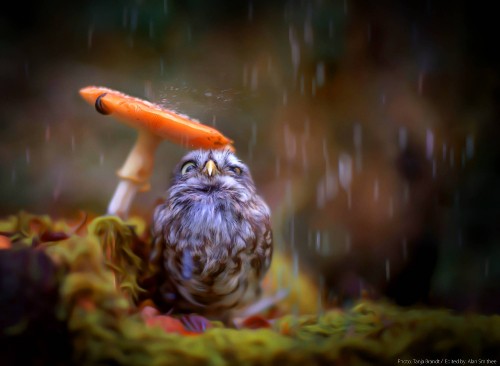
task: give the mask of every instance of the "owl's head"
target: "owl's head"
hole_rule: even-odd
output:
[[[180,195],[190,194],[192,198],[199,198],[208,197],[224,199],[237,199],[241,201],[248,201],[255,192],[255,187],[248,167],[229,150],[198,150],[192,151],[184,156],[174,170],[172,186],[169,193],[170,197]]]

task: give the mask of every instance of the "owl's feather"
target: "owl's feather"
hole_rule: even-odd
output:
[[[231,309],[242,307],[254,301],[260,295],[260,282],[270,265],[272,256],[272,235],[269,209],[262,199],[258,196],[248,168],[230,150],[197,150],[187,154],[174,170],[174,177],[165,202],[157,207],[154,216],[153,234],[155,241],[155,249],[151,258],[159,267],[161,274],[160,299],[177,310],[195,312],[208,316],[218,316]],[[205,166],[210,159],[216,165],[216,174],[212,175],[206,171]]]

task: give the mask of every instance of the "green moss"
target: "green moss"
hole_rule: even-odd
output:
[[[134,231],[133,227],[126,224],[119,218],[115,216],[106,216],[97,218],[91,222],[88,228],[89,234],[97,237],[103,252],[106,253],[106,264],[114,273],[122,293],[130,295],[133,299],[137,299],[139,292],[146,291],[138,285],[138,273],[143,267],[143,260],[133,252],[133,244],[139,240]]]
[[[500,353],[500,316],[485,316],[477,314],[459,315],[446,310],[421,308],[403,309],[384,302],[360,301],[350,309],[332,309],[321,315],[286,316],[275,321],[270,329],[230,329],[215,327],[200,335],[190,336],[168,333],[159,327],[147,326],[129,298],[141,290],[137,284],[137,278],[147,266],[141,256],[134,254],[135,233],[131,226],[116,218],[102,217],[90,222],[87,235],[70,237],[53,243],[44,249],[55,262],[68,269],[60,285],[61,303],[57,310],[66,322],[70,333],[73,361],[83,365],[229,365],[310,365],[339,363],[349,365],[380,364],[395,365],[398,359],[458,357],[499,359]],[[34,235],[22,220],[10,218],[0,223],[0,227],[23,238]],[[48,217],[40,219],[46,230],[54,230],[53,224]],[[27,245],[23,239],[19,245]]]

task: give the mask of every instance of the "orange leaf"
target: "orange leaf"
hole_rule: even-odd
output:
[[[10,249],[12,246],[10,239],[8,237],[1,235],[0,236],[0,250],[3,249]]]
[[[269,328],[271,327],[271,323],[265,318],[259,315],[254,315],[245,319],[242,324],[242,327],[253,329],[265,328]]]

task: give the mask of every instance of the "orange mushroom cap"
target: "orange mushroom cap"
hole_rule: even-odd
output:
[[[80,89],[80,94],[89,104],[94,105],[99,112],[105,114],[109,114],[130,126],[140,130],[146,130],[163,139],[167,139],[173,142],[186,147],[193,148],[213,149],[230,148],[233,141],[222,134],[217,130],[213,128],[202,124],[186,116],[179,114],[155,104],[125,94],[108,88],[95,86],[89,86],[84,88]]]

